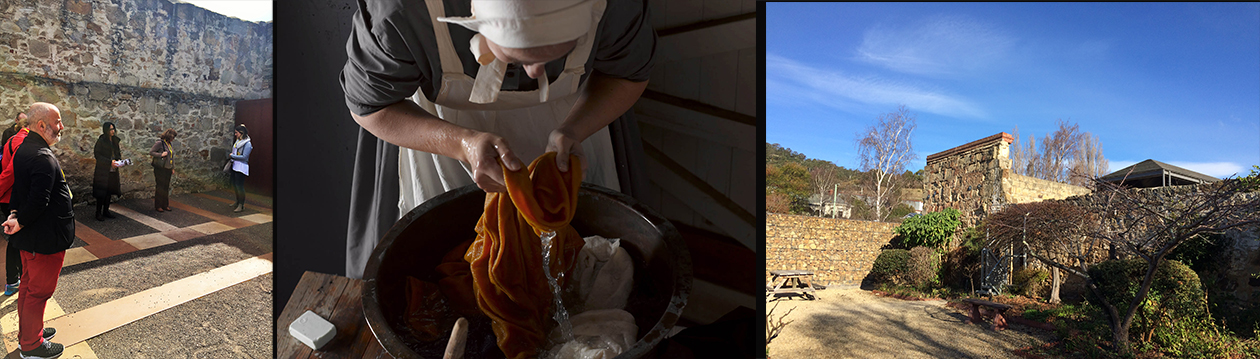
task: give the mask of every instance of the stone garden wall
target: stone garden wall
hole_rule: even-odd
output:
[[[989,213],[999,210],[1007,204],[1036,202],[1051,199],[1061,199],[1091,192],[1088,188],[1066,184],[1014,174],[1011,170],[1010,147],[1013,137],[1005,133],[1000,133],[928,156],[924,170],[924,202],[926,211],[939,211],[949,207],[961,211],[962,228],[976,225]]]
[[[123,189],[128,197],[151,197],[154,182],[147,152],[166,127],[180,132],[175,142],[177,167],[171,184],[175,193],[204,190],[220,184],[220,171],[230,142],[236,101],[272,97],[272,24],[249,22],[216,14],[189,4],[174,4],[165,0],[59,1],[55,2],[0,0],[0,49],[0,124],[10,125],[13,117],[35,101],[49,102],[61,108],[65,129],[55,150],[75,193],[90,193],[93,148],[103,122],[116,122],[124,156],[138,163],[121,171]],[[77,201],[89,200],[91,196],[76,196]]]
[[[925,211],[932,212],[952,208],[960,210],[963,227],[975,226],[994,206],[1000,206],[1003,202],[1001,187],[1004,171],[1010,168],[1009,147],[1013,139],[1010,134],[1000,133],[929,156],[928,155],[924,169],[924,199]]]
[[[814,283],[835,286],[858,286],[870,270],[882,247],[894,237],[893,230],[899,224],[890,223],[767,213],[766,222],[766,279],[770,280],[769,270],[811,270],[815,272]]]

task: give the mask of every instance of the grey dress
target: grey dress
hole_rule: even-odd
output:
[[[400,0],[362,2],[352,21],[352,31],[347,43],[348,60],[340,76],[348,109],[359,115],[366,115],[403,100],[418,92],[432,102],[441,89],[441,64],[436,58],[438,47],[427,8],[420,2],[404,2]],[[399,217],[398,147],[378,139],[360,127],[352,180],[350,214],[347,238],[347,277],[361,278],[368,257],[378,241]],[[634,0],[609,0],[598,29],[592,54],[587,60],[583,81],[594,71],[606,76],[634,81],[647,81],[652,67],[656,36],[650,25],[647,3]],[[624,117],[611,125],[614,150],[629,146],[638,146],[637,132],[625,131],[636,127]],[[502,91],[525,91],[537,89],[537,81],[529,78],[521,68],[512,65],[508,76],[518,81],[505,80]],[[456,51],[467,75],[474,78],[479,67],[467,46],[456,45]],[[471,13],[468,1],[443,0],[446,16],[465,16]],[[466,44],[475,33],[461,26],[447,24],[453,44]],[[553,81],[565,66],[563,57],[544,66]],[[618,174],[634,172],[630,168],[636,159],[624,160],[625,155],[618,153]],[[643,179],[622,179],[623,192],[633,192],[633,187],[642,187]],[[628,132],[634,136],[633,140],[621,140]]]

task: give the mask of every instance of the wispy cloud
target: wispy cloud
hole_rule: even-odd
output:
[[[836,70],[811,66],[774,54],[767,54],[767,100],[799,100],[803,97],[822,105],[850,111],[854,102],[882,106],[902,104],[914,109],[957,118],[982,118],[987,115],[978,106],[963,98],[914,84],[872,76],[855,76]]]
[[[921,21],[908,21],[911,26],[896,28],[885,25],[878,25],[868,30],[864,35],[862,44],[857,49],[856,59],[896,71],[922,75],[948,75],[983,68],[1001,60],[1015,43],[1015,39],[994,27],[980,21],[964,16],[937,15]]]

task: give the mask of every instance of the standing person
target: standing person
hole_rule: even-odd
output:
[[[0,144],[7,143],[10,138],[26,127],[26,121],[27,117],[25,113],[20,113],[15,116],[14,123],[5,129],[0,135]]]
[[[361,127],[353,176],[347,247],[346,276],[359,279],[378,240],[401,214],[439,194],[472,183],[489,192],[504,192],[502,161],[512,172],[523,168],[520,158],[531,160],[547,152],[557,151],[556,166],[567,172],[570,153],[583,160],[584,180],[615,190],[621,189],[607,126],[631,107],[646,87],[652,65],[656,39],[644,1],[569,0],[549,1],[498,0],[429,0],[423,1],[384,0],[359,3],[347,45],[348,60],[341,73],[341,82],[351,115]]]
[[[171,211],[169,204],[170,180],[173,173],[175,153],[171,144],[177,135],[176,131],[172,129],[166,129],[159,137],[159,138],[153,146],[150,153],[153,158],[152,164],[156,183],[155,190],[154,204],[156,212]]]
[[[117,163],[114,161],[121,160],[120,140],[116,135],[116,126],[111,122],[103,122],[102,127],[102,133],[94,146],[95,168],[93,179],[93,196],[96,200],[95,219],[102,222],[105,218],[116,218],[109,210],[112,195],[122,195]]]
[[[17,307],[19,320],[18,337],[21,358],[57,358],[63,351],[65,346],[48,341],[56,331],[51,328],[43,328],[46,303],[55,290],[63,263],[66,250],[71,246],[75,237],[75,221],[72,206],[72,194],[57,159],[50,147],[58,143],[63,126],[59,110],[52,104],[38,102],[31,105],[28,111],[31,133],[18,149],[13,160],[14,183],[9,217],[2,225],[5,233],[10,235],[10,244],[19,248],[23,267]]]
[[[235,191],[236,197],[236,201],[233,205],[234,209],[233,212],[241,212],[244,210],[245,196],[244,185],[245,179],[249,174],[249,167],[248,162],[252,147],[246,126],[243,124],[238,124],[235,129],[234,135],[236,139],[229,154],[232,162],[231,167],[231,181]]]
[[[17,150],[29,132],[27,128],[27,116],[23,113],[18,113],[13,126],[4,131],[2,143],[4,147],[0,155],[0,209],[1,213],[8,213],[13,183],[13,166],[12,159]],[[6,283],[3,295],[8,296],[17,293],[20,284],[21,266],[21,259],[18,249],[12,245],[6,245]]]

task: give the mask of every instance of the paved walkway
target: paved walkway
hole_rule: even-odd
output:
[[[1005,331],[991,331],[987,322],[984,326],[963,324],[967,316],[945,305],[944,301],[907,301],[877,296],[861,289],[830,289],[817,292],[820,300],[814,301],[781,298],[767,303],[767,311],[778,306],[772,313],[776,320],[790,309],[795,308],[785,320],[792,321],[769,346],[770,358],[1010,358],[1014,349],[1045,343],[1053,338],[1052,332],[1013,324]]]
[[[72,248],[68,250],[59,283],[45,314],[46,325],[59,329],[54,342],[68,345],[62,358],[272,358],[272,227],[271,198],[248,195],[245,212],[232,213],[233,193],[221,190],[204,193],[178,195],[171,198],[172,212],[155,212],[152,199],[128,199],[110,205],[117,218],[95,221],[92,204],[76,208],[76,240]],[[0,297],[0,331],[7,358],[17,358],[15,296]]]

